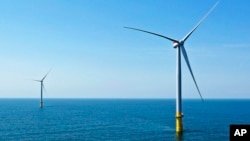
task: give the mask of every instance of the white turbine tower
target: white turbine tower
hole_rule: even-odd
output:
[[[33,80],[41,83],[41,90],[40,103],[40,108],[43,108],[43,90],[45,90],[46,92],[43,82],[49,73],[51,71],[48,71],[46,75],[40,80]]]
[[[181,78],[181,51],[186,63],[188,68],[190,72],[194,82],[202,101],[203,101],[203,99],[197,84],[191,68],[188,57],[186,51],[184,47],[184,43],[197,28],[208,15],[212,12],[214,8],[218,5],[219,1],[214,4],[214,5],[199,22],[195,25],[193,29],[180,40],[178,40],[165,36],[155,33],[139,29],[128,27],[124,27],[126,28],[143,32],[151,34],[164,38],[173,42],[173,47],[177,49],[176,60],[177,58],[176,65],[176,106],[176,132],[182,132],[183,130],[182,119],[183,115],[182,110],[182,97]]]

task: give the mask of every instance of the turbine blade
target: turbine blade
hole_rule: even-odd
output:
[[[41,82],[42,81],[46,78],[49,73],[50,73],[51,69],[47,72],[47,74],[42,78]]]
[[[41,82],[41,80],[32,80],[34,81]]]
[[[179,43],[179,41],[165,36],[155,33],[143,30],[129,27],[123,27],[126,28],[139,31],[151,34],[164,38],[169,40],[175,42]]]
[[[181,46],[181,50],[184,57],[186,63],[190,72],[194,82],[199,93],[201,99],[204,103],[204,101],[199,89],[194,76],[191,68],[187,54],[185,49],[184,46]]]
[[[42,82],[42,87],[45,92],[46,93],[47,93],[47,89],[46,91],[44,84]]]
[[[202,18],[195,26],[195,27],[181,40],[185,42],[189,37],[198,27],[203,21],[215,8],[219,3],[219,1],[218,1],[213,5],[212,9],[211,7],[210,10],[205,14],[206,15],[202,17]]]

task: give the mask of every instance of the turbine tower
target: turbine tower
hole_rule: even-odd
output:
[[[217,5],[218,5],[219,1],[214,4],[214,5],[202,18],[192,29],[188,34],[187,34],[180,40],[178,40],[165,36],[155,33],[139,29],[128,27],[123,27],[126,28],[143,32],[151,34],[164,38],[173,42],[173,46],[176,50],[176,132],[182,132],[183,130],[182,119],[183,115],[182,110],[182,88],[181,83],[182,85],[181,78],[181,53],[182,53],[188,68],[191,74],[193,80],[200,96],[200,97],[203,102],[203,99],[197,84],[191,68],[187,54],[185,49],[184,46],[185,41],[189,38],[191,34],[195,31],[202,22],[214,9]]]
[[[46,75],[40,80],[33,80],[41,83],[41,90],[40,103],[40,108],[43,108],[43,88],[46,92],[43,82],[49,73],[51,71],[48,71]]]

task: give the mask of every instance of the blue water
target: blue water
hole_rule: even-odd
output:
[[[93,141],[98,140],[131,141],[147,141],[145,140],[159,141],[229,141],[229,124],[250,124],[250,100],[207,100],[203,103],[199,100],[183,100],[183,107],[184,115],[183,122],[185,132],[178,137],[175,133],[175,99],[165,99],[161,100],[154,99],[150,100],[142,99],[45,99],[44,108],[39,109],[39,99],[0,99],[0,140],[14,141],[19,140],[23,141],[28,140],[32,141],[37,140],[69,141],[70,140],[86,140]]]

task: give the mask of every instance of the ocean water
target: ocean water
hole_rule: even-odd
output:
[[[28,141],[67,141],[72,140],[79,141],[83,140],[90,141],[102,140],[127,141],[203,141],[229,141],[229,124],[250,124],[250,100],[207,100],[203,103],[199,100],[183,100],[183,108],[184,116],[183,121],[184,127],[184,131],[182,135],[176,135],[175,130],[175,99],[44,99],[44,109],[39,109],[39,99],[0,99],[0,141],[19,141],[17,140]]]

